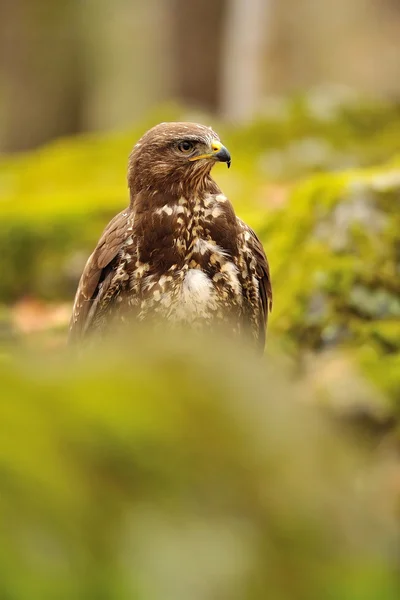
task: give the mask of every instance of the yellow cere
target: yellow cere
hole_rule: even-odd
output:
[[[205,158],[209,158],[213,156],[216,153],[220,151],[222,147],[222,143],[221,142],[217,140],[213,140],[211,144],[211,146],[212,152],[210,153],[203,154],[193,157],[189,158],[190,161],[194,161],[199,160]]]

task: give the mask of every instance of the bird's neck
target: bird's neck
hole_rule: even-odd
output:
[[[208,196],[213,195],[220,194],[221,190],[209,174],[199,181],[188,184],[180,181],[171,183],[163,186],[162,184],[150,186],[129,186],[130,196],[130,205],[131,209],[135,210],[142,206],[146,205],[149,209],[153,208],[156,209],[163,206],[169,202],[174,203],[178,202],[180,198],[185,198],[188,202],[189,207],[194,206]]]

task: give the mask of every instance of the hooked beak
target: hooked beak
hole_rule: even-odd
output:
[[[221,142],[217,140],[213,140],[211,144],[211,152],[193,157],[188,160],[193,161],[205,158],[211,159],[215,159],[220,162],[226,162],[229,169],[231,162],[231,157],[229,152],[225,146]]]

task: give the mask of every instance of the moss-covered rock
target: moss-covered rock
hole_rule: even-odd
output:
[[[275,306],[272,321],[273,329],[295,346],[319,351],[334,346],[353,348],[363,368],[381,388],[400,402],[400,168],[390,168],[332,175],[322,175],[306,181],[295,189],[285,207],[266,220],[263,236],[270,257],[275,288]]]

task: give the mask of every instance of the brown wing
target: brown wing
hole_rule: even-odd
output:
[[[268,320],[268,315],[272,308],[272,302],[273,298],[269,264],[262,244],[254,231],[249,226],[239,219],[238,220],[241,228],[245,235],[244,242],[251,257],[250,264],[250,268],[254,273],[258,281],[258,306],[252,306],[252,312],[257,316],[258,338],[260,349],[264,349],[267,324]]]
[[[95,249],[87,261],[79,283],[74,303],[70,326],[69,341],[75,341],[82,337],[96,318],[96,312],[102,300],[112,301],[114,294],[110,294],[110,288],[120,285],[120,279],[117,279],[120,251],[130,232],[128,231],[129,221],[132,217],[127,209],[115,216],[106,227]]]

